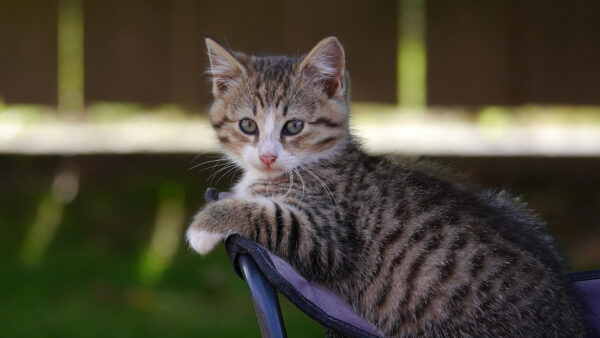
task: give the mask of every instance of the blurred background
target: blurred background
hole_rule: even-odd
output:
[[[205,115],[211,99],[203,37],[209,35],[234,49],[246,52],[301,55],[325,36],[337,35],[345,46],[353,96],[353,125],[370,153],[416,156],[435,160],[464,173],[471,183],[517,193],[548,222],[574,270],[600,268],[600,20],[600,2],[540,0],[444,1],[406,0],[354,1],[269,0],[265,1],[117,0],[0,0],[0,328],[4,337],[257,337],[260,333],[244,283],[233,273],[222,246],[204,259],[192,253],[183,242],[183,231],[195,211],[204,204],[203,193],[208,185],[227,190],[237,173],[218,170],[205,162],[218,158],[218,148]],[[284,316],[290,337],[320,336],[324,331],[283,299]]]

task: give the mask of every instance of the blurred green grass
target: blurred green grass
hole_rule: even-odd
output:
[[[245,283],[234,273],[222,245],[207,257],[201,257],[189,250],[182,239],[173,259],[157,283],[150,283],[140,275],[140,265],[153,230],[161,186],[165,181],[180,182],[186,189],[185,223],[203,203],[206,176],[188,170],[192,156],[172,157],[89,157],[81,161],[56,157],[23,157],[0,158],[0,173],[4,178],[0,185],[0,326],[4,337],[260,337],[258,325]],[[80,168],[80,190],[73,202],[65,205],[60,225],[38,265],[24,264],[19,255],[28,228],[35,218],[40,196],[49,191],[55,172],[66,164]],[[291,337],[323,336],[325,330],[282,298],[282,309],[286,325]]]
[[[155,281],[144,278],[141,267],[150,244],[166,186],[177,185],[184,190],[173,195],[185,196],[181,203],[184,226],[203,203],[203,196],[211,170],[203,170],[206,166],[188,170],[196,164],[214,159],[213,155],[202,156],[195,160],[190,154],[154,155],[134,155],[36,156],[3,155],[0,161],[0,337],[259,337],[259,329],[245,284],[233,271],[222,246],[206,257],[197,256],[183,244],[183,228],[177,228],[179,245],[171,261]],[[488,187],[508,188],[515,194],[520,195],[552,225],[551,230],[559,239],[575,270],[600,268],[600,219],[596,214],[600,200],[600,158],[448,158],[441,160],[452,165],[459,172],[467,173],[470,180]],[[79,188],[74,200],[63,205],[59,225],[39,261],[26,262],[20,257],[25,239],[36,218],[43,196],[50,194],[56,174],[66,169],[78,172]],[[290,337],[312,337],[325,335],[321,327],[282,298],[283,317]],[[230,176],[212,185],[224,191],[231,183]]]
[[[244,282],[235,276],[222,246],[204,260],[184,250],[178,256],[160,283],[154,287],[145,286],[136,275],[138,260],[135,255],[109,253],[77,247],[51,250],[39,268],[28,268],[4,256],[1,262],[3,278],[0,282],[0,325],[4,337],[198,337],[259,337],[259,330]],[[322,336],[323,330],[285,300],[282,304],[287,327],[293,337]]]

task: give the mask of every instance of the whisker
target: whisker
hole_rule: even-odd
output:
[[[230,163],[228,164],[214,172],[209,178],[208,181],[210,181],[214,178],[220,173],[231,168],[235,166],[235,164],[234,163]]]
[[[228,161],[228,159],[226,158],[220,158],[212,160],[202,162],[198,164],[194,165],[196,166],[209,163],[219,162],[224,161]]]
[[[231,176],[231,179],[233,179],[233,177],[238,171],[242,170],[242,167],[236,162],[230,162],[230,165],[225,168],[227,168],[215,182],[215,184],[219,182],[222,178],[226,177]]]
[[[202,152],[194,156],[194,157],[190,162],[190,164],[195,164],[200,158],[201,157],[208,154],[208,159],[215,159],[213,158],[222,159],[227,157],[223,154],[215,154],[208,152]]]
[[[207,161],[202,162],[198,164],[196,164],[189,168],[188,170],[192,170],[203,165],[217,162],[225,162],[230,160],[226,158],[220,158],[218,159]]]
[[[290,171],[288,174],[289,179],[290,177],[290,182],[289,187],[285,195],[284,194],[284,198],[288,196],[291,191],[293,184],[293,171]]]
[[[232,164],[233,163],[229,163],[225,162],[227,163],[217,163],[211,166],[204,168],[201,169],[196,172],[200,173],[207,170],[213,170],[221,166],[227,166]]]
[[[305,188],[305,183],[303,179],[299,170],[295,168],[293,170],[297,173],[302,183],[302,194],[300,200],[302,202],[304,196]]]
[[[232,180],[233,180],[235,176],[238,172],[242,170],[242,168],[236,166],[235,170],[232,171],[228,176],[229,179]]]
[[[194,157],[194,158],[189,162],[193,164],[198,158],[208,153],[209,152],[203,152],[199,153],[195,156]]]
[[[332,202],[332,207],[335,203],[335,207],[340,215],[342,214],[336,201],[332,193],[328,187],[325,184],[322,179],[321,179],[313,172],[303,165],[301,163],[299,166],[316,179],[319,184],[323,187],[327,194],[331,204]]]
[[[217,183],[229,173],[231,173],[231,172],[236,170],[238,168],[234,166],[235,167],[231,167],[223,173],[222,174],[215,182],[215,184]]]

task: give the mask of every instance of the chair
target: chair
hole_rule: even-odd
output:
[[[286,262],[255,242],[238,235],[230,235],[225,242],[226,248],[234,269],[241,278],[245,280],[248,286],[263,337],[275,338],[286,337],[286,333],[277,296],[277,290],[288,298],[292,303],[309,316],[325,327],[350,336],[359,337],[383,337],[383,334],[373,327],[353,311],[349,304],[322,286],[311,282],[302,277],[297,271]],[[572,273],[568,277],[579,294],[585,309],[585,316],[596,335],[600,336],[600,270]]]

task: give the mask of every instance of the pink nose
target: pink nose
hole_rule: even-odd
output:
[[[260,155],[260,160],[268,167],[273,163],[276,161],[277,157],[276,155],[270,154],[262,154],[264,155]]]

